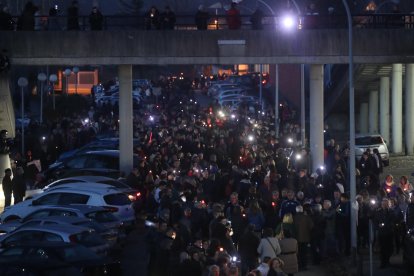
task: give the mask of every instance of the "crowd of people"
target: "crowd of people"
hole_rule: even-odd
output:
[[[340,148],[326,132],[325,166],[311,172],[311,152],[299,143],[300,133],[295,114],[285,101],[280,107],[280,137],[275,138],[274,113],[271,109],[261,111],[242,106],[236,111],[232,112],[212,102],[208,108],[202,108],[191,93],[182,93],[165,88],[159,101],[148,99],[134,114],[134,137],[140,141],[133,150],[141,162],[130,172],[120,173],[120,179],[141,192],[141,198],[134,206],[137,218],[135,228],[127,237],[120,257],[125,275],[170,275],[291,275],[308,268],[308,262],[318,265],[339,257],[350,255],[350,212],[358,212],[358,250],[369,244],[368,223],[374,221],[376,242],[381,251],[381,266],[387,266],[391,255],[402,247],[405,230],[414,227],[414,197],[410,195],[413,188],[405,176],[397,184],[389,174],[382,183],[377,153],[366,152],[358,163],[358,196],[352,200],[349,196],[348,163],[349,148]],[[31,124],[27,130],[27,153],[22,157],[17,151],[13,157],[14,163],[23,168],[27,186],[35,185],[36,177],[24,165],[33,160],[40,160],[42,169],[46,168],[64,151],[80,147],[104,133],[117,137],[119,124],[116,108],[106,104],[98,107],[92,106],[82,113],[52,118],[41,125]],[[19,145],[19,133],[14,144]]]
[[[105,23],[105,18],[97,6],[93,6],[88,18],[88,22],[79,17],[79,8],[78,1],[73,1],[64,15],[58,5],[51,6],[47,15],[41,13],[39,7],[28,1],[19,17],[16,19],[10,14],[7,6],[0,5],[0,30],[23,30],[27,31],[52,30],[83,30],[87,29],[94,30],[102,30],[106,28]],[[210,23],[212,29],[218,29],[227,28],[233,30],[239,29],[244,25],[249,25],[251,29],[258,30],[263,29],[265,24],[274,24],[274,20],[267,20],[275,15],[271,9],[271,14],[266,14],[258,7],[249,15],[241,15],[237,2],[231,2],[228,7],[225,6],[225,15],[210,15],[204,5],[200,5],[194,17],[194,21],[190,23],[185,15],[181,17],[185,26],[194,24],[198,30],[207,30]],[[298,20],[298,28],[310,29],[321,28],[343,27],[346,26],[346,20],[342,6],[338,6],[330,1],[326,3],[321,3],[318,1],[310,1],[303,10],[300,21]],[[144,20],[139,24],[138,28],[143,27],[147,30],[173,30],[176,26],[176,15],[172,9],[167,5],[162,13],[156,6],[152,6],[149,10],[138,16]],[[375,24],[388,27],[404,27],[404,17],[400,16],[400,12],[398,4],[394,3],[390,12],[393,14],[385,17],[378,16],[368,19],[361,19],[360,23],[364,25],[369,24]],[[279,6],[277,10],[277,15],[292,14],[296,14],[300,8],[293,5],[291,1],[287,1]],[[372,10],[369,5],[366,7],[360,7],[358,3],[354,3],[351,7],[353,13],[373,13],[376,9]],[[66,26],[60,19],[63,15],[66,20]],[[82,24],[80,27],[80,20]]]

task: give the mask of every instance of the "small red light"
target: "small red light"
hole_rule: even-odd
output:
[[[205,201],[203,200],[200,202],[203,204],[205,204]]]
[[[70,235],[69,238],[70,242],[73,243],[77,243],[78,241],[76,235]]]
[[[219,250],[221,252],[225,251],[224,250],[224,248],[220,247]]]
[[[388,188],[386,189],[387,193],[390,193],[392,191],[390,190],[392,189]]]
[[[110,206],[103,206],[105,209],[111,212],[117,212],[118,210],[118,208]]]
[[[276,203],[274,202],[272,202],[272,206],[275,207],[276,205]]]

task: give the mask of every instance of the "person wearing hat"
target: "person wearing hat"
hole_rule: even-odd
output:
[[[24,171],[22,167],[18,167],[17,166],[15,175],[12,181],[12,190],[14,198],[14,204],[16,204],[22,201],[25,195],[26,189],[26,185],[24,175]]]
[[[5,171],[5,175],[2,180],[3,190],[5,199],[5,203],[4,207],[7,207],[11,205],[12,187],[12,180],[11,178],[12,174],[12,170],[9,168],[8,167]]]

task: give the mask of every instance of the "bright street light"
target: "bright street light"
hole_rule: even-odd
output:
[[[283,29],[287,30],[291,30],[295,28],[297,28],[297,18],[290,14],[285,14],[287,15],[282,16],[281,21]]]

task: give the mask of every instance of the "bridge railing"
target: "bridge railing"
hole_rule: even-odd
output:
[[[414,14],[391,14],[359,14],[353,15],[353,25],[357,28],[405,28],[414,29]],[[347,19],[345,15],[305,15],[301,16],[291,17],[295,20],[298,29],[343,29],[347,28]],[[155,29],[149,28],[145,17],[134,15],[110,15],[104,17],[102,25],[102,30],[138,30]],[[37,16],[34,21],[36,22],[33,29],[37,31],[54,30],[67,30],[67,16]],[[177,15],[174,30],[196,30],[195,15]],[[226,15],[211,15],[207,22],[207,30],[217,30],[228,29],[228,25]],[[283,24],[284,16],[265,15],[262,20],[262,29],[284,29]],[[79,16],[78,20],[79,22],[80,30],[85,31],[91,30],[91,26],[89,20],[89,16]],[[240,29],[252,29],[253,26],[250,20],[251,15],[241,15],[241,24]],[[19,30],[18,23],[19,17],[14,16],[14,30]],[[156,29],[164,29],[161,23]]]

